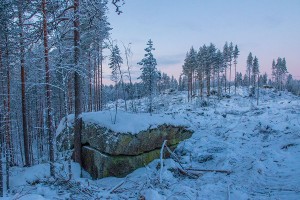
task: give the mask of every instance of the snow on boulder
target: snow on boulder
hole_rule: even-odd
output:
[[[100,178],[108,176],[125,176],[130,172],[146,164],[159,157],[159,150],[164,140],[168,141],[168,146],[175,147],[181,141],[191,137],[192,131],[188,129],[188,123],[180,117],[176,118],[168,115],[151,115],[144,113],[140,113],[136,114],[119,111],[115,125],[110,121],[114,112],[106,111],[101,112],[85,113],[82,114],[83,123],[82,126],[82,156],[84,169],[88,171],[93,178]],[[58,127],[57,132],[58,149],[61,151],[67,150],[68,144],[67,140],[66,127],[70,127],[70,135],[71,149],[73,146],[73,126],[74,116],[68,116],[67,120],[63,119]]]

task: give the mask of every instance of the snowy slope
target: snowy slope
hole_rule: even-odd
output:
[[[175,116],[179,123],[187,123],[195,132],[191,138],[179,144],[175,152],[182,166],[187,169],[229,170],[230,174],[215,172],[194,171],[197,176],[189,176],[178,171],[179,163],[172,159],[165,159],[162,174],[162,183],[159,182],[160,170],[159,160],[154,161],[148,165],[135,171],[124,178],[109,177],[95,181],[76,178],[72,181],[78,183],[80,189],[58,185],[50,185],[39,183],[31,186],[24,184],[23,192],[28,191],[22,199],[53,199],[56,194],[56,199],[65,199],[69,197],[76,199],[136,199],[144,196],[146,200],[173,199],[285,199],[300,199],[300,98],[287,93],[278,93],[271,90],[261,90],[259,105],[255,105],[257,100],[246,97],[245,89],[239,88],[238,95],[234,95],[230,98],[219,101],[213,96],[210,100],[210,105],[206,107],[201,107],[202,100],[195,100],[188,104],[185,93],[178,93],[171,95],[162,95],[156,98],[156,114],[158,119],[171,119]],[[139,111],[145,110],[146,100],[135,101]],[[147,114],[140,114],[146,122],[151,117]],[[25,172],[18,171],[20,177]],[[107,108],[113,108],[113,105],[107,105]],[[78,169],[75,173],[78,178]],[[19,192],[21,186],[18,185]]]

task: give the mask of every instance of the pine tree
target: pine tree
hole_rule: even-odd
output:
[[[45,87],[46,93],[46,98],[47,118],[47,127],[49,142],[49,147],[50,167],[50,172],[51,176],[55,176],[54,163],[54,133],[52,125],[53,124],[52,113],[52,95],[50,86],[51,82],[50,78],[49,59],[48,38],[48,33],[47,22],[48,24],[47,16],[47,12],[46,5],[47,7],[47,2],[46,0],[42,0],[42,7],[43,25],[43,29],[44,49],[44,55],[46,78],[45,76],[46,84],[46,89]]]
[[[272,78],[273,82],[277,83],[277,74],[275,61],[273,58],[272,65]]]
[[[82,86],[80,74],[79,69],[80,63],[80,48],[79,44],[80,40],[80,34],[79,29],[80,25],[79,16],[79,10],[80,10],[79,6],[80,0],[74,0],[74,22],[73,20],[74,31],[73,29],[74,34],[73,38],[74,42],[74,87],[75,109],[75,115],[74,122],[75,120],[74,131],[74,161],[80,164],[80,166],[82,165],[81,152],[82,147],[81,144],[81,138],[82,120],[81,116],[82,110]]]
[[[190,101],[193,95],[193,79],[195,71],[195,70],[197,67],[197,53],[192,46],[189,51],[186,55],[186,57],[184,61],[183,70],[183,74],[187,76],[188,80],[188,101]]]
[[[204,83],[203,85],[205,72],[206,61],[206,57],[207,49],[206,45],[203,45],[203,46],[199,48],[197,55],[197,63],[196,72],[199,83],[200,95],[201,99],[203,96],[203,91]]]
[[[221,91],[220,76],[221,71],[222,73],[223,67],[223,56],[221,51],[219,50],[218,50],[215,57],[216,67],[217,75],[217,79],[218,95],[219,100],[221,97]]]
[[[237,60],[239,54],[239,50],[237,45],[236,44],[234,50],[233,54],[235,69],[235,93],[236,95],[237,80],[237,74],[236,70]]]
[[[209,47],[208,47],[206,55],[207,55],[207,60],[205,70],[206,77],[207,91],[207,95],[209,98],[210,94],[210,83],[211,75],[213,67],[216,63],[215,64],[216,52],[216,48],[214,44],[210,43]]]
[[[288,72],[287,71],[286,62],[285,58],[281,58],[279,56],[275,64],[275,60],[272,61],[272,74],[273,82],[275,83],[275,87],[279,90],[282,90],[284,85],[283,82],[285,78],[285,76]]]
[[[140,77],[139,77],[142,81],[144,85],[146,93],[148,97],[149,101],[149,110],[150,114],[152,114],[153,108],[153,97],[156,87],[157,80],[158,76],[158,72],[156,68],[157,63],[152,53],[155,49],[154,47],[153,49],[153,43],[151,39],[150,39],[147,44],[147,47],[144,49],[146,52],[143,59],[140,62],[136,63],[142,66],[141,69],[142,73]]]
[[[24,8],[24,4],[23,0],[19,0],[18,5],[18,17],[19,35],[20,55],[21,76],[21,82],[22,110],[22,116],[23,136],[24,145],[25,161],[25,165],[27,166],[31,166],[30,156],[30,152],[29,135],[27,125],[28,127],[27,121],[28,123],[27,117],[27,113],[26,95],[25,93],[26,89],[26,85],[25,64],[25,54],[24,33],[24,21],[23,17],[24,13],[23,6]]]
[[[249,82],[248,80],[248,86],[252,85],[251,84],[251,74],[253,66],[253,57],[251,52],[250,52],[247,58],[247,70]]]
[[[231,71],[232,61],[234,53],[234,49],[233,44],[234,43],[230,42],[228,50],[228,60],[230,69],[229,76],[229,93],[230,95],[231,85]]]
[[[228,42],[226,42],[223,48],[223,59],[225,72],[224,76],[225,80],[224,79],[225,87],[225,94],[227,91],[227,66],[228,66],[227,64],[229,60],[229,56],[230,52],[229,49]]]

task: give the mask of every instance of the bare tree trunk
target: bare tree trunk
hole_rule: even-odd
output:
[[[7,107],[5,120],[6,122],[6,132],[5,136],[6,146],[6,184],[7,190],[8,192],[10,188],[9,183],[9,171],[11,164],[12,166],[11,148],[11,144],[10,127],[10,76],[9,69],[7,69],[7,98],[6,107]]]
[[[100,109],[102,112],[103,108],[103,51],[102,44],[101,42],[100,53]]]
[[[23,130],[24,146],[25,162],[25,166],[30,166],[31,164],[30,160],[29,143],[29,137],[27,127],[26,101],[25,86],[25,53],[24,44],[23,25],[23,0],[19,0],[18,7],[18,12],[19,30],[19,34],[20,42],[19,40],[20,46],[20,54],[21,74],[21,86],[22,110],[22,118]]]
[[[5,140],[6,146],[5,144],[6,160],[6,187],[8,192],[10,188],[9,182],[10,184],[9,177],[10,166],[14,164],[14,159],[12,155],[11,134],[10,135],[11,130],[10,125],[11,125],[10,116],[11,109],[10,102],[11,102],[10,95],[10,77],[9,60],[8,41],[8,37],[6,33],[5,38],[5,48],[6,66],[6,70],[7,94],[7,98],[4,102],[6,108],[5,121],[6,128],[5,135]],[[0,72],[3,67],[2,54],[1,49],[0,52]],[[4,95],[4,90],[2,91],[3,95]],[[4,85],[2,85],[2,88],[4,88]],[[4,80],[4,77],[1,78]]]
[[[98,96],[98,92],[97,87],[98,89],[97,74],[98,74],[97,69],[98,71],[97,66],[96,57],[95,55],[93,63],[94,67],[94,110],[97,111],[98,111],[98,100],[99,100]]]
[[[229,84],[228,82],[229,86],[229,93],[230,95],[230,91],[231,87],[230,89],[231,85],[231,64],[232,66],[231,60],[233,59],[230,59],[230,65],[229,63],[230,68],[229,79]]]
[[[64,90],[64,102],[65,118],[65,123],[66,127],[67,137],[68,150],[72,149],[71,148],[71,136],[68,124],[68,114],[69,116],[68,109],[68,94],[66,90]],[[72,178],[71,161],[71,157],[69,157],[68,160],[68,170],[69,180],[73,179]],[[63,76],[63,84],[66,89],[68,84],[67,77],[68,75],[67,74],[64,78]]]
[[[206,79],[207,93],[207,97],[211,96],[210,95],[210,71],[207,71],[206,75]]]
[[[124,83],[123,78],[123,74],[121,70],[121,66],[119,64],[118,67],[120,75],[120,79],[123,93],[123,96],[125,104],[125,111],[127,111],[127,104],[126,95]]]
[[[80,52],[79,43],[80,39],[79,28],[80,24],[79,23],[79,0],[74,0],[74,53],[74,65],[75,69],[74,80],[75,105],[75,116],[74,137],[74,158],[75,162],[78,162],[81,167],[82,162],[81,157],[81,135],[82,123],[82,119],[80,115],[82,114],[81,101],[81,80],[79,72],[79,60]]]
[[[68,81],[68,101],[69,101],[68,105],[69,113],[72,113],[73,111],[73,90],[71,77]],[[72,78],[74,78],[73,76],[72,74]]]
[[[225,94],[227,93],[227,84],[226,84],[227,83],[227,66],[225,67],[225,80],[224,81],[225,81]],[[226,64],[227,65],[227,64]]]
[[[259,102],[259,74],[256,76],[258,76],[257,87],[257,106]]]
[[[199,78],[200,86],[200,96],[202,100],[203,94],[203,75],[201,71],[200,74]]]
[[[236,94],[237,83],[237,79],[236,66],[237,62],[236,61],[234,62],[235,68],[235,96]]]
[[[249,68],[249,87],[251,84],[251,68]]]
[[[50,78],[49,59],[48,40],[47,19],[47,13],[46,8],[47,2],[46,0],[42,0],[42,4],[43,22],[43,26],[44,46],[44,52],[45,68],[46,78],[45,76],[46,84],[46,99],[47,119],[47,131],[49,139],[49,148],[50,168],[50,174],[51,176],[55,176],[54,162],[54,147],[53,134],[52,123],[52,118],[51,91],[50,86],[51,82]]]
[[[220,69],[218,69],[218,75],[217,80],[218,78],[217,83],[218,87],[217,85],[218,88],[218,98],[219,100],[221,96],[221,92],[220,81]]]
[[[189,85],[188,90],[188,101],[191,101],[192,99],[192,78],[193,80],[192,76],[193,78],[192,73],[191,71],[188,77],[188,87]]]
[[[88,56],[89,60],[88,65],[88,89],[89,93],[88,98],[88,111],[91,112],[92,110],[92,88],[91,71],[92,71],[91,68],[92,63],[91,62],[91,55],[89,51]]]
[[[131,107],[132,111],[134,110],[133,95],[133,93],[131,74],[130,70],[129,57],[131,53],[131,51],[129,45],[128,45],[127,49],[124,44],[123,44],[125,52],[126,60],[127,69],[129,80],[129,97],[131,100]]]
[[[2,152],[3,147],[2,130],[2,120],[1,109],[0,111],[0,197],[3,197],[3,167],[2,169],[3,163],[3,161],[2,157],[3,159]],[[1,76],[2,62],[2,52],[0,47],[0,74]],[[0,80],[4,78],[0,76]],[[2,83],[1,85],[1,89],[3,89]],[[0,89],[0,94],[0,96],[1,94],[2,93]],[[1,100],[1,96],[0,97],[0,101]]]
[[[3,197],[3,188],[4,190],[3,185],[3,166],[2,168],[3,164],[3,157],[2,148],[3,144],[2,141],[3,141],[1,136],[3,135],[2,132],[2,116],[0,112],[0,197]]]

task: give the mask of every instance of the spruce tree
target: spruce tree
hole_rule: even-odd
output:
[[[120,51],[118,46],[117,45],[113,46],[111,54],[109,60],[110,60],[109,65],[109,66],[112,71],[111,80],[114,82],[115,86],[115,114],[113,122],[114,125],[116,123],[117,109],[118,105],[117,101],[118,102],[119,95],[118,94],[118,86],[122,76],[121,71],[121,65],[123,62],[122,58],[120,55]]]
[[[136,64],[138,64],[142,66],[141,69],[142,73],[140,77],[139,77],[142,81],[144,85],[145,90],[149,100],[149,110],[150,114],[152,114],[153,108],[153,97],[156,87],[157,80],[158,76],[158,72],[156,68],[157,63],[156,60],[153,55],[152,51],[154,51],[153,44],[152,40],[150,39],[147,44],[147,47],[144,49],[146,53],[145,53],[144,57],[141,61]]]
[[[253,60],[253,66],[252,70],[253,78],[253,86],[255,87],[256,82],[256,78],[259,74],[259,67],[258,58],[255,56]]]

